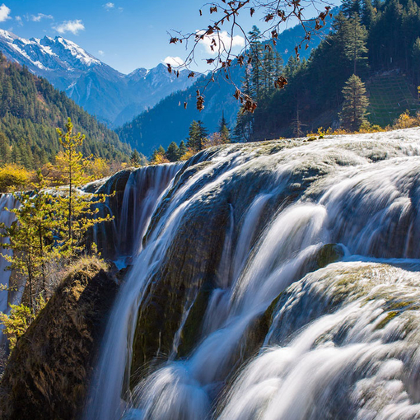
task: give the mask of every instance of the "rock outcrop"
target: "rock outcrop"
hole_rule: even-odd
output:
[[[71,268],[53,296],[23,337],[19,340],[15,349],[11,355],[0,385],[0,399],[1,419],[6,420],[20,420],[24,419],[41,420],[68,420],[77,418],[85,399],[91,373],[105,325],[106,318],[118,289],[117,282],[106,272],[106,265],[98,260],[84,258]]]

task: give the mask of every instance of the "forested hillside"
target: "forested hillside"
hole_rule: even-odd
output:
[[[195,108],[195,92],[208,82],[202,80],[186,91],[174,94],[116,131],[122,139],[148,155],[161,144],[166,147],[172,141],[178,142],[187,137],[187,130],[192,120],[201,120],[211,133],[215,131],[223,112],[235,141],[251,141],[303,135],[315,131],[320,127],[344,128],[340,117],[344,100],[343,91],[346,83],[354,73],[365,84],[368,100],[367,119],[370,124],[384,127],[392,124],[396,118],[408,109],[413,116],[419,108],[417,87],[420,83],[420,0],[387,0],[383,2],[367,0],[345,0],[342,6],[342,12],[334,18],[331,31],[321,43],[309,54],[310,48],[297,60],[290,48],[292,39],[296,45],[300,42],[298,30],[291,38],[290,33],[285,33],[280,36],[276,47],[285,65],[279,66],[267,57],[268,52],[258,33],[249,36],[253,38],[250,52],[251,62],[246,73],[241,67],[234,70],[232,80],[258,104],[254,114],[239,112],[239,104],[233,97],[234,88],[221,76],[213,83],[209,83],[204,94],[206,107],[199,113]],[[272,82],[280,75],[284,76],[288,82],[283,89],[275,89]],[[184,111],[183,104],[188,101],[188,108]]]
[[[83,145],[83,153],[86,157],[91,154],[111,160],[127,161],[130,147],[120,141],[116,133],[108,129],[71,100],[63,93],[53,88],[51,84],[44,79],[36,77],[24,67],[8,62],[0,52],[0,165],[8,163],[14,163],[22,165],[29,169],[35,169],[54,159],[60,149],[56,128],[64,126],[70,116],[76,129],[86,135],[86,139]]]
[[[223,113],[230,129],[233,129],[240,106],[239,102],[233,97],[234,89],[231,82],[239,86],[244,75],[244,67],[235,66],[231,69],[230,81],[227,81],[224,74],[215,75],[215,83],[208,83],[211,76],[203,77],[197,80],[195,84],[186,90],[174,93],[164,99],[151,109],[146,111],[116,130],[121,139],[148,156],[160,145],[167,147],[173,140],[177,143],[187,138],[189,126],[193,120],[201,120],[211,132],[216,131]],[[294,47],[304,38],[304,31],[299,25],[282,32],[279,36],[277,47],[277,52],[281,61],[285,64],[294,53]],[[331,20],[328,20],[324,29],[311,39],[308,49],[302,49],[301,54],[302,59],[309,57],[311,49],[317,46],[330,29]],[[197,88],[202,92],[205,98],[205,106],[203,111],[199,112],[195,106]],[[188,103],[187,109],[184,109],[184,102]],[[315,25],[312,21],[309,25]]]
[[[340,123],[339,115],[343,102],[343,87],[352,74],[356,74],[365,82],[370,103],[368,119],[371,124],[389,125],[400,114],[408,110],[413,114],[418,109],[417,86],[420,82],[420,0],[387,0],[383,2],[367,0],[346,0],[343,4],[342,13],[336,17],[332,32],[311,55],[308,61],[295,62],[285,73],[289,83],[284,89],[264,98],[258,97],[254,83],[250,88],[251,94],[259,103],[254,115],[244,117],[242,133],[248,133],[249,140],[256,140],[295,135],[317,130],[320,126],[337,128]]]

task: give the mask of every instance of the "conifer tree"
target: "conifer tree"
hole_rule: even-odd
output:
[[[174,142],[171,142],[168,147],[165,154],[166,158],[171,162],[176,162],[179,158],[179,149],[178,145]]]
[[[130,164],[135,167],[140,167],[141,165],[141,160],[139,152],[135,149],[132,153],[130,157]]]
[[[165,163],[169,163],[169,161],[166,157],[166,153],[165,150],[161,144],[158,149],[155,149],[152,155],[152,157],[150,161],[151,164],[154,165]]]
[[[60,218],[66,221],[65,226],[61,227],[60,252],[67,257],[74,257],[83,250],[82,243],[89,228],[96,224],[111,220],[109,215],[102,218],[94,216],[99,212],[95,205],[105,202],[106,196],[104,195],[97,196],[92,197],[81,192],[79,188],[84,184],[93,179],[85,173],[89,164],[88,159],[84,158],[79,149],[83,145],[84,137],[81,133],[73,134],[73,125],[69,117],[65,133],[58,128],[57,131],[63,150],[56,158],[56,165],[61,173],[60,183],[66,186],[63,188],[64,194],[58,196],[60,205],[56,212],[60,212]]]
[[[415,82],[417,86],[420,82],[420,37],[418,37],[414,43],[412,49],[412,53],[411,51],[413,62],[413,69],[415,76]]]
[[[222,114],[222,118],[219,125],[219,133],[221,137],[222,142],[225,143],[230,143],[231,139],[230,138],[230,131],[227,125],[227,123],[223,112]]]
[[[283,71],[283,61],[279,53],[272,48],[271,46],[267,46],[264,54],[262,60],[262,75],[263,95],[266,97],[270,95],[276,91],[275,85],[275,81],[282,75]]]
[[[10,264],[9,269],[15,271],[27,279],[28,300],[30,309],[33,311],[38,296],[42,295],[44,299],[47,288],[47,265],[53,261],[59,259],[59,250],[55,245],[55,236],[61,228],[62,221],[57,215],[58,203],[57,198],[45,190],[46,184],[40,172],[38,172],[38,181],[32,192],[18,192],[13,194],[16,200],[20,201],[20,206],[10,210],[15,215],[16,219],[11,226],[1,225],[1,237],[8,238],[9,242],[1,244],[1,248],[13,250],[13,255],[1,254]]]
[[[243,105],[238,112],[235,125],[233,132],[233,137],[235,142],[245,142],[250,141],[252,132],[252,128],[254,119],[254,115],[246,111]],[[251,87],[251,69],[252,69],[249,65],[245,70],[244,78],[243,80],[241,89],[244,94],[251,97],[252,96]]]
[[[366,28],[368,31],[375,17],[375,9],[372,3],[372,0],[362,0],[362,16],[361,21],[362,23]]]
[[[343,0],[342,3],[342,11],[346,17],[350,17],[354,15],[356,13],[360,16],[362,8],[360,0]]]
[[[182,140],[179,145],[178,154],[178,160],[187,152],[187,148],[184,141]]]
[[[4,165],[10,162],[11,153],[10,149],[10,145],[8,140],[4,133],[0,131],[0,166]]]
[[[254,25],[249,33],[248,33],[250,41],[250,50],[251,66],[250,83],[251,81],[250,92],[251,96],[256,102],[260,99],[263,93],[263,77],[262,62],[263,48],[261,42],[261,33],[258,27]]]
[[[195,152],[199,151],[203,149],[204,141],[208,134],[206,129],[202,121],[198,120],[192,122],[189,128],[189,135],[187,139],[187,147],[195,151]]]
[[[284,71],[287,78],[291,78],[295,76],[299,70],[301,66],[301,61],[300,61],[293,55],[291,55],[285,67]]]
[[[349,61],[353,62],[353,74],[357,75],[357,71],[358,65],[361,67],[366,66],[367,60],[367,53],[368,51],[366,46],[367,32],[365,27],[361,23],[359,15],[356,13],[348,20],[348,27],[345,36],[345,42],[344,49],[345,55]]]
[[[364,84],[358,76],[352,75],[345,84],[345,85],[342,91],[344,98],[342,109],[340,114],[341,126],[345,129],[351,131],[357,131],[366,120],[367,112],[367,108],[369,104],[368,98],[366,96],[366,90]]]

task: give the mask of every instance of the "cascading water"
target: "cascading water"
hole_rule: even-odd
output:
[[[17,203],[14,197],[10,194],[0,194],[0,223],[4,223],[6,226],[10,226],[15,219],[15,215],[6,209],[13,209],[16,207]],[[11,271],[5,269],[9,264],[0,254],[0,284],[4,285],[6,288],[9,286],[9,282]],[[11,299],[9,295],[12,293],[7,290],[2,290],[4,291],[0,291],[0,311],[4,313],[8,311],[8,304]],[[11,251],[10,250],[2,249],[0,248],[1,253],[6,255],[10,255]],[[6,239],[0,238],[0,243],[4,243],[3,241],[8,240]]]
[[[93,188],[94,192],[111,195],[104,206],[99,206],[103,216],[107,213],[114,217],[113,222],[96,225],[94,229],[94,240],[107,258],[114,259],[118,265],[125,265],[125,258],[137,255],[141,248],[141,240],[149,223],[152,214],[161,196],[172,180],[182,164],[175,163],[155,166],[142,167],[132,171],[125,177],[120,174],[110,178],[98,188]],[[112,197],[112,192],[117,192],[122,189],[122,197]]]
[[[420,225],[418,220],[420,192],[420,129],[382,134],[338,137],[315,142],[289,141],[227,146],[202,152],[180,170],[172,186],[162,197],[148,228],[145,246],[137,257],[117,300],[109,324],[84,417],[90,420],[190,420],[213,419],[227,420],[276,419],[412,419],[420,417],[419,356],[417,346],[419,337]]]

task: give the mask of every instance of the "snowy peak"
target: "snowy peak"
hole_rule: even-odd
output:
[[[0,30],[0,49],[8,59],[21,65],[25,65],[32,73],[45,78],[58,89],[64,92],[79,105],[111,126],[121,125],[130,120],[136,115],[151,107],[173,92],[184,89],[192,84],[193,80],[187,78],[188,72],[181,72],[179,77],[167,71],[167,67],[161,64],[150,70],[139,68],[128,75],[123,74],[97,59],[75,43],[60,36],[50,37],[25,39],[5,30]]]
[[[94,65],[102,65],[101,61],[92,56],[79,46],[73,42],[65,39],[60,36],[55,37],[55,39],[45,36],[39,43],[40,46],[46,48],[53,54],[60,57],[60,58],[68,63],[73,65],[78,66],[90,67]]]
[[[32,38],[29,40],[19,37],[5,30],[0,30],[0,49],[11,59],[20,63],[22,62],[35,72],[37,69],[45,71],[62,70],[71,71],[76,69],[84,71],[93,66],[101,65],[101,62],[76,44],[59,36],[53,38],[45,36],[43,39]]]
[[[129,80],[136,81],[138,81],[145,78],[148,73],[148,70],[144,68],[138,68],[130,73],[126,76]]]

